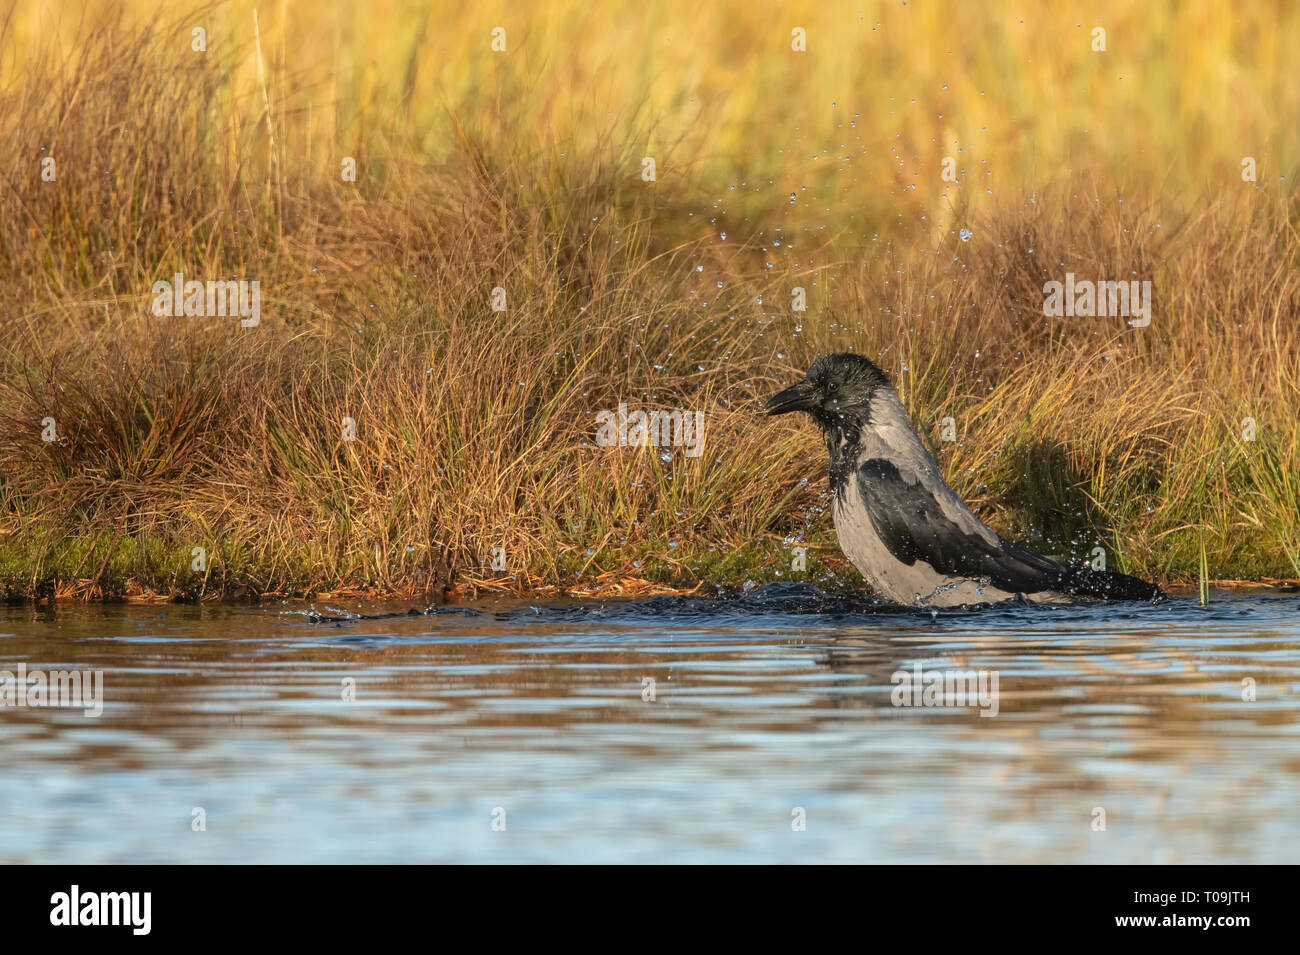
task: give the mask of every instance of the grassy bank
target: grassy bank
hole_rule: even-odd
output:
[[[810,425],[759,416],[756,404],[827,350],[859,350],[889,372],[955,488],[998,530],[1082,560],[1103,547],[1110,567],[1175,581],[1197,576],[1202,552],[1215,578],[1300,577],[1300,203],[1292,193],[1297,130],[1275,121],[1300,99],[1276,51],[1300,37],[1300,13],[1280,5],[1218,23],[1213,7],[1116,12],[1103,62],[1072,14],[1023,35],[1014,21],[883,8],[849,31],[808,7],[809,53],[791,54],[786,16],[756,5],[726,22],[672,3],[638,34],[612,14],[561,5],[532,20],[505,13],[507,52],[490,52],[494,11],[376,5],[354,28],[281,4],[258,11],[236,3],[157,23],[65,17],[57,35],[20,7],[0,39],[7,54],[0,131],[0,584],[4,596],[227,595],[463,587],[610,592],[777,578],[848,580],[830,524],[823,451]],[[1117,317],[1045,318],[1042,285],[1066,276],[1152,281],[1155,311],[1146,328]],[[619,407],[703,412],[704,449],[597,447],[597,414]],[[173,277],[260,282],[260,324],[228,316],[156,317],[153,283]],[[1258,183],[1241,181],[1241,155],[1258,158]],[[940,178],[945,154],[957,158],[958,183]],[[206,24],[206,53],[191,49],[196,23]],[[806,547],[807,571],[792,570],[796,547]]]

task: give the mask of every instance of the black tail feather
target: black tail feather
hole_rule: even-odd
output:
[[[1111,600],[1156,601],[1166,598],[1164,592],[1155,584],[1118,572],[1094,570],[1089,567],[1072,567],[1067,570],[1062,582],[1061,589],[1072,596]]]

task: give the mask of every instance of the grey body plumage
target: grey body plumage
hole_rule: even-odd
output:
[[[887,376],[865,357],[849,353],[824,356],[813,363],[804,380],[772,397],[766,404],[769,415],[801,410],[811,415],[825,434],[830,460],[833,517],[841,549],[879,594],[898,603],[939,607],[998,601],[1021,595],[1036,602],[1065,602],[1080,598],[1150,600],[1164,596],[1158,587],[1127,575],[1064,564],[1007,540],[982,523],[945,482],[935,461],[921,441]]]

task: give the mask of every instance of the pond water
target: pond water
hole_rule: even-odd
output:
[[[1300,594],[1215,595],[1208,609],[1183,596],[1155,606],[996,607],[977,611],[901,612],[785,584],[737,598],[498,604],[365,619],[312,618],[291,602],[255,606],[13,606],[0,610],[0,671],[59,671],[102,671],[102,713],[30,704],[0,707],[0,862],[925,862],[1299,862],[1300,858]],[[979,674],[991,696],[936,706],[921,690],[938,674]],[[377,615],[395,608],[368,603],[343,608]],[[900,670],[922,685],[904,693]]]

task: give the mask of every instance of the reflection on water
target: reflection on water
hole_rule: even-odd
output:
[[[795,861],[960,862],[1300,862],[1300,596],[1220,596],[1207,610],[1178,598],[1159,606],[1002,608],[976,612],[911,613],[824,597],[806,588],[780,588],[740,599],[561,605],[492,605],[479,610],[334,621],[285,612],[295,607],[11,607],[0,611],[0,668],[103,670],[105,707],[97,720],[72,709],[0,707],[0,862]],[[998,674],[999,714],[987,719],[971,707],[894,707],[891,676],[918,663],[926,670],[974,669]],[[203,810],[207,831],[192,831],[196,807]],[[342,699],[348,679],[355,680],[355,702]],[[1247,677],[1257,698],[1242,700]],[[807,829],[791,826],[802,809]]]

